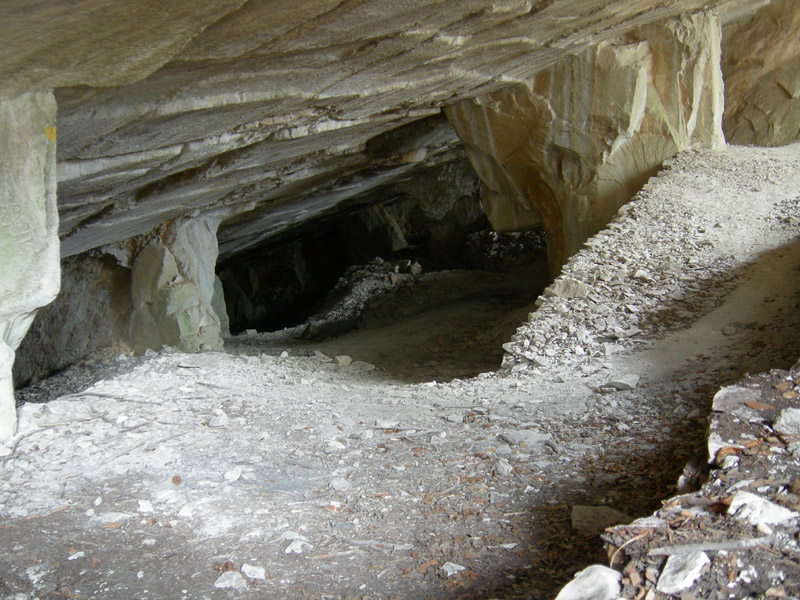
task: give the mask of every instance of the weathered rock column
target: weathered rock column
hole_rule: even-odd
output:
[[[56,204],[56,104],[52,92],[33,92],[10,98],[0,98],[0,246],[0,440],[9,439],[16,431],[16,411],[11,374],[15,352],[28,329],[38,308],[52,301],[58,293],[60,283],[59,268],[58,214]]]
[[[701,13],[640,28],[619,39],[599,45],[538,73],[533,79],[504,90],[447,107],[446,114],[464,143],[469,157],[484,186],[483,206],[495,230],[519,230],[543,223],[549,237],[549,261],[554,274],[588,237],[600,230],[660,166],[664,160],[693,145],[720,148],[725,144],[721,129],[723,94],[720,66],[720,24],[715,17]]]
[[[208,215],[170,223],[164,226],[160,236],[140,252],[133,265],[132,282],[133,313],[131,319],[131,342],[137,353],[170,345],[187,352],[222,348],[222,334],[227,327],[227,318],[224,314],[224,301],[214,269],[218,253],[216,234],[220,219]],[[218,315],[217,310],[221,311],[223,318]]]

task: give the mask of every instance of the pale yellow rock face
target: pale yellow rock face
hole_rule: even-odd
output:
[[[796,0],[775,0],[753,15],[725,25],[723,38],[722,67],[725,79],[726,104],[723,124],[727,141],[732,144],[770,146],[784,145],[800,139],[800,16],[800,3]]]
[[[595,234],[668,158],[691,146],[723,147],[721,124],[723,101],[720,68],[720,24],[714,17],[702,13],[639,28],[622,38],[603,43],[544,70],[522,84],[448,107],[445,112],[464,143],[469,157],[485,186],[484,209],[497,230],[519,230],[543,223],[549,234],[551,268],[558,269],[590,235]]]

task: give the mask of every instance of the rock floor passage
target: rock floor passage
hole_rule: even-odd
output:
[[[566,266],[563,275],[542,296],[537,313],[517,316],[518,333],[505,341],[505,369],[468,378],[457,378],[459,347],[443,348],[437,368],[450,382],[404,378],[396,363],[419,339],[398,334],[403,325],[376,318],[372,326],[323,342],[294,339],[292,332],[229,339],[227,351],[189,355],[168,351],[83,365],[22,392],[19,433],[0,452],[0,597],[18,600],[38,598],[324,598],[328,599],[551,598],[583,567],[606,560],[600,535],[605,528],[648,515],[678,490],[690,489],[703,475],[708,418],[714,393],[747,373],[791,366],[800,354],[800,242],[800,146],[772,150],[729,147],[725,152],[684,152]],[[651,578],[651,599],[694,591],[696,598],[728,597],[700,584],[708,570],[699,557],[687,567],[625,576],[625,589],[636,593],[635,578]],[[393,364],[382,364],[376,345],[381,338],[392,350]],[[797,563],[780,563],[784,580],[798,576]],[[89,369],[95,383],[78,391],[74,384]],[[407,330],[426,328],[424,311]],[[359,338],[374,345],[360,356]],[[434,309],[428,324],[447,318]],[[766,594],[751,584],[747,594]],[[643,551],[631,544],[629,557]],[[61,396],[43,404],[33,400]]]

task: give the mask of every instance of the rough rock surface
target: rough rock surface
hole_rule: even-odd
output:
[[[222,322],[215,309],[225,314],[224,299],[218,298],[217,280],[214,270],[217,248],[215,235],[219,220],[211,217],[203,217],[167,224],[164,233],[138,253],[132,269],[131,282],[132,309],[130,338],[135,351],[142,352],[147,349],[159,349],[163,346],[173,346],[189,352],[222,348]]]
[[[685,152],[667,164],[665,171],[646,185],[633,202],[623,207],[608,228],[585,243],[588,248],[569,260],[553,287],[567,281],[581,282],[591,291],[584,296],[564,297],[546,294],[536,302],[540,306],[506,346],[506,367],[519,370],[556,369],[566,373],[601,356],[614,365],[616,353],[638,349],[637,360],[649,369],[672,370],[677,378],[697,358],[702,362],[710,345],[735,347],[745,343],[761,371],[773,366],[768,338],[779,313],[792,311],[795,303],[789,291],[794,283],[775,275],[785,269],[794,269],[798,245],[796,238],[799,222],[794,216],[800,185],[796,144],[770,153],[766,149],[734,148],[724,152]],[[686,322],[699,314],[707,334],[688,343],[679,332]],[[742,277],[759,282],[760,295],[726,295]],[[671,339],[668,353],[657,357],[646,351],[653,337]],[[681,241],[682,253],[673,253],[663,241],[666,237]],[[763,236],[743,239],[744,230],[754,227],[762,228]],[[753,313],[742,322],[729,316],[745,309]],[[732,203],[741,190],[749,190],[747,201]],[[637,227],[642,220],[659,225],[652,228]],[[728,367],[735,373],[739,366],[732,360]],[[689,165],[703,170],[701,175],[689,170]],[[614,376],[637,371],[629,367]],[[700,193],[704,198],[703,205],[695,201]],[[605,258],[600,267],[597,256]]]
[[[35,92],[9,98],[0,97],[0,155],[4,156],[0,177],[0,440],[8,439],[14,432],[16,424],[12,379],[12,368],[15,352],[27,331],[38,308],[52,301],[59,289],[59,247],[57,235],[58,221],[56,198],[55,102],[51,92]]]
[[[797,391],[800,387],[800,362],[789,371],[776,369],[738,381],[737,388],[749,391],[752,399],[739,406],[725,405],[712,413],[709,430],[713,436],[726,441],[724,448],[709,443],[709,454],[713,467],[701,490],[672,498],[653,515],[607,531],[603,537],[615,564],[624,574],[621,598],[630,599],[645,596],[653,588],[665,594],[690,594],[695,598],[717,598],[720,589],[730,598],[766,597],[795,598],[800,595],[800,546],[796,537],[800,520],[800,457],[797,438],[779,433],[772,425],[781,410],[797,410]]]
[[[783,145],[800,139],[800,37],[797,33],[800,26],[800,4],[792,0],[774,0],[756,12],[726,25],[723,37],[722,67],[725,81],[725,110],[723,126],[728,143],[767,146]]]
[[[14,385],[18,388],[63,369],[101,349],[114,347],[127,348],[131,308],[130,270],[119,265],[113,257],[93,251],[83,255],[66,259],[61,266],[61,288],[54,302],[39,310],[28,333],[17,351],[14,366]]]
[[[707,14],[696,14],[632,30],[622,38],[606,41],[542,71],[523,84],[449,106],[445,112],[464,143],[468,154],[485,187],[483,205],[496,230],[518,230],[542,223],[548,233],[549,251],[553,274],[593,234],[603,227],[622,204],[626,203],[666,159],[691,146],[719,148],[724,144],[721,127],[723,100],[722,79],[719,64],[720,25],[717,19]]]

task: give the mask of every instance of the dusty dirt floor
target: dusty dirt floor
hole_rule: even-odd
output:
[[[604,527],[651,514],[668,497],[704,478],[706,432],[714,392],[750,373],[791,366],[800,354],[800,145],[774,150],[739,148],[681,155],[566,266],[563,275],[534,306],[525,307],[543,286],[526,275],[453,272],[420,275],[369,305],[360,329],[322,342],[302,339],[302,329],[232,337],[223,352],[187,355],[167,350],[142,356],[97,357],[20,392],[20,432],[0,453],[0,597],[17,600],[40,598],[312,598],[316,599],[551,598],[584,565],[607,561],[600,536]],[[694,598],[766,597],[752,586],[718,589],[697,587]],[[798,577],[797,569],[784,568],[784,580]]]

